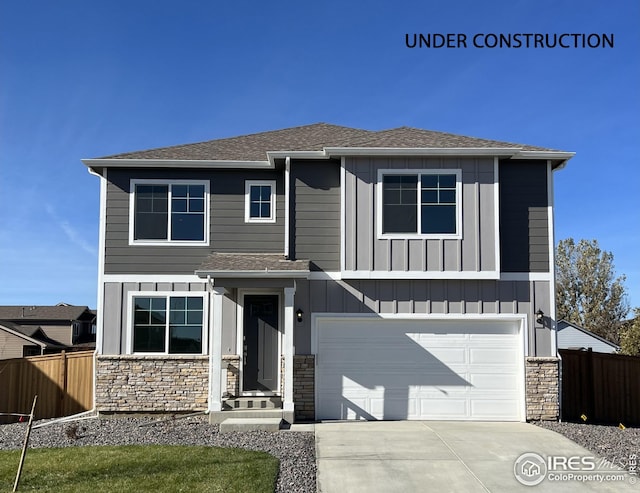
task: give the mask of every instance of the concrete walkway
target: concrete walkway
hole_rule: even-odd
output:
[[[533,452],[541,456],[592,457],[592,453],[557,433],[524,423],[452,422],[424,421],[401,421],[397,422],[328,422],[315,424],[316,449],[318,469],[317,481],[319,493],[381,492],[394,493],[433,491],[440,492],[501,492],[524,491],[533,492],[640,491],[640,483],[630,486],[630,475],[595,461],[595,470],[557,471],[576,475],[597,474],[624,474],[624,481],[580,481],[551,477],[548,472],[538,486],[525,486],[516,480],[514,473],[515,461],[524,453]]]

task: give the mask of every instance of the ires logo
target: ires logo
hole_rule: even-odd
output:
[[[596,469],[596,461],[594,457],[586,456],[585,457],[575,456],[568,457],[562,456],[550,456],[545,459],[537,453],[525,453],[518,457],[514,464],[514,477],[522,484],[528,486],[534,486],[539,484],[551,473],[577,472],[582,473],[593,471]]]

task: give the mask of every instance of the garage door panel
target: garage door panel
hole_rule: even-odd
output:
[[[476,373],[469,376],[469,380],[471,384],[475,389],[479,389],[495,391],[499,391],[503,390],[510,391],[515,391],[519,388],[517,380],[513,378],[513,373],[486,373],[482,374]]]
[[[470,408],[471,414],[479,419],[496,420],[511,420],[513,415],[519,413],[519,401],[514,399],[510,399],[479,400],[474,399],[470,401]]]
[[[504,348],[486,347],[469,348],[469,361],[471,365],[475,365],[498,364],[502,365],[509,364],[517,364],[518,354],[517,347],[512,344],[506,345],[506,343]]]
[[[364,319],[319,319],[317,327],[316,409],[318,419],[455,419],[520,420],[522,411],[523,355],[517,322],[493,321],[447,321]]]

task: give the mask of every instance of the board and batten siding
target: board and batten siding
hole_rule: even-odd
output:
[[[550,258],[548,209],[549,205],[547,186],[547,161],[502,160],[499,165],[500,187],[500,236],[501,268],[502,272],[550,272]]]
[[[290,221],[291,227],[291,245],[290,252],[293,258],[311,260],[310,269],[316,271],[339,271],[340,264],[340,163],[335,161],[292,161],[291,166],[291,184],[292,188]]]
[[[374,158],[345,158],[345,271],[425,272],[496,272],[496,236],[494,159],[490,158],[417,158],[410,157]],[[377,230],[378,216],[377,192],[378,170],[416,170],[459,169],[462,173],[462,239],[432,239],[424,238],[390,239],[379,238]]]
[[[248,252],[279,253],[283,251],[284,231],[284,186],[281,172],[254,170],[222,171],[178,170],[174,171],[148,170],[110,170],[108,175],[105,241],[105,274],[193,274],[210,252]],[[129,245],[130,179],[203,180],[210,182],[210,246],[173,246]],[[245,180],[276,180],[276,223],[245,223]]]
[[[535,322],[534,311],[541,309],[546,313],[550,313],[551,284],[547,281],[444,280],[399,280],[306,281],[298,280],[296,284],[295,306],[306,313],[363,314],[427,315],[504,314],[526,314],[528,322],[528,347],[530,356],[551,356],[551,328]],[[296,354],[311,354],[311,317],[305,316],[301,322],[296,322],[295,342]]]
[[[106,282],[104,286],[104,303],[105,309],[102,314],[104,326],[103,335],[102,354],[109,355],[115,355],[126,354],[127,343],[126,339],[128,326],[134,314],[128,312],[128,300],[131,293],[140,292],[155,292],[177,296],[188,296],[190,292],[200,294],[206,291],[206,284],[197,282],[190,283],[178,282]],[[236,313],[237,309],[236,300],[236,289],[230,289],[223,299],[223,323],[222,346],[224,354],[236,354]],[[212,323],[212,313],[208,314],[209,325]],[[203,329],[210,333],[208,326]],[[209,304],[205,302],[205,309]],[[208,348],[204,348],[206,353]]]

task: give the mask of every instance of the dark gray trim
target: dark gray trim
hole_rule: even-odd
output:
[[[549,272],[550,267],[548,207],[549,203],[547,191],[547,161],[524,161],[502,160],[499,164],[500,198],[500,251],[502,272]]]

